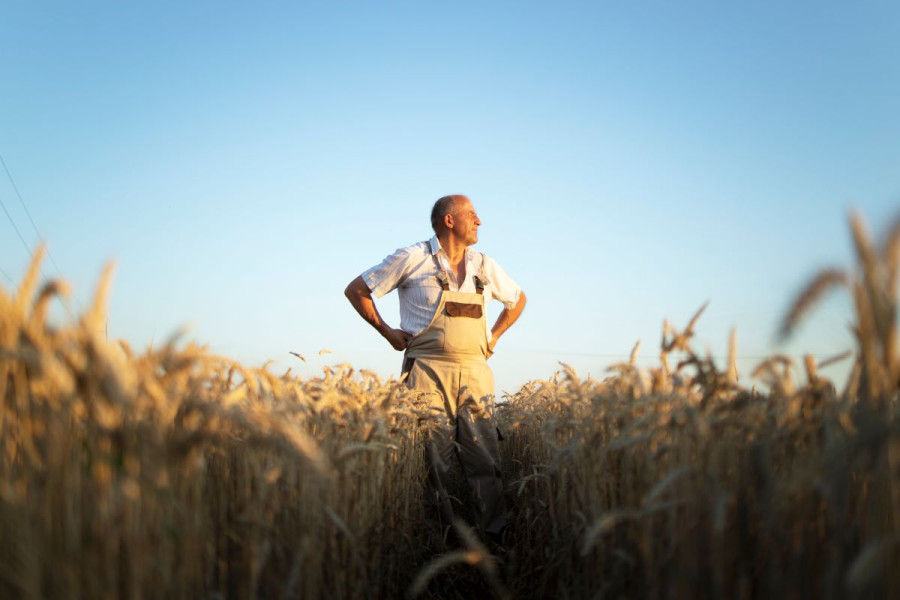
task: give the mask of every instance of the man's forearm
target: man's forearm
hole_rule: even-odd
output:
[[[520,292],[519,298],[517,303],[512,309],[504,308],[499,315],[497,320],[491,329],[492,338],[491,343],[491,348],[495,344],[498,338],[517,321],[525,307],[526,299],[524,292]]]
[[[400,329],[394,329],[387,325],[378,312],[368,286],[360,275],[350,283],[345,290],[345,295],[359,315],[376,329],[391,345],[396,350],[401,351],[405,350],[412,335]]]
[[[345,290],[345,295],[359,315],[377,330],[380,334],[384,335],[390,328],[379,314],[376,307],[370,291],[364,280],[359,276],[350,283]]]

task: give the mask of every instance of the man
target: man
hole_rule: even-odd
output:
[[[435,236],[428,241],[400,249],[352,281],[344,292],[357,312],[385,338],[395,350],[404,351],[403,372],[407,374],[407,386],[424,394],[437,416],[425,441],[429,501],[437,507],[444,527],[452,523],[454,512],[447,489],[451,463],[456,453],[477,503],[480,530],[494,541],[500,542],[506,522],[497,431],[493,423],[494,380],[486,359],[492,355],[499,338],[519,318],[527,299],[519,286],[493,260],[469,248],[478,241],[479,218],[470,200],[461,194],[441,197],[432,208],[431,221]],[[391,328],[381,317],[372,300],[398,288],[401,317],[400,328]],[[486,323],[486,306],[493,298],[503,302],[504,308],[489,332]]]

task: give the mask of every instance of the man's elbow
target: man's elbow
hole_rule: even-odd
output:
[[[525,295],[524,291],[520,291],[518,303],[517,303],[519,311],[520,311],[524,308],[527,301],[526,295]]]
[[[358,276],[348,284],[344,291],[344,295],[352,302],[361,297],[370,295],[370,291],[362,276]]]

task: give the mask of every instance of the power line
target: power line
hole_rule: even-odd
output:
[[[0,274],[2,274],[9,282],[14,288],[15,284],[13,280],[6,272],[6,271],[1,268],[0,269]]]
[[[623,361],[629,360],[631,356],[629,353],[580,352],[548,350],[526,348],[522,351],[533,354],[550,354],[556,356],[574,356],[590,358],[598,358],[617,359]],[[774,353],[767,355],[755,355],[737,356],[734,360],[741,361],[753,360],[758,361],[766,360],[773,357]],[[703,359],[708,357],[717,360],[727,360],[728,356],[720,354],[707,355],[705,354],[697,354],[698,358]],[[810,355],[817,360],[832,358],[840,353],[836,352],[826,354],[816,353]],[[636,360],[650,361],[658,359],[659,355],[638,354]]]
[[[26,250],[29,256],[33,259],[33,253],[25,240],[8,210],[0,197],[0,204],[9,221],[16,233]],[[3,274],[10,282],[14,286],[15,284],[10,276],[3,270]],[[0,161],[2,161],[2,156],[0,156]],[[3,164],[5,169],[5,161]],[[9,173],[7,169],[7,174]]]
[[[0,207],[2,207],[8,219],[18,236],[29,255],[29,256],[33,256],[33,254],[27,243],[19,230],[2,200],[0,198]]]
[[[45,246],[47,254],[55,268],[57,273],[61,275],[61,272],[52,254],[46,244],[36,225],[12,176],[3,158],[2,154],[0,154],[0,161],[15,192],[38,238]],[[12,223],[10,216],[4,205],[4,210]],[[23,242],[25,242],[17,228],[16,230]]]
[[[61,272],[55,260],[51,254],[26,206],[23,198],[19,191],[2,155],[0,155],[0,161],[18,198],[30,221],[39,239],[44,245],[46,252],[57,271],[61,277]],[[9,221],[32,260],[34,259],[34,253],[32,252],[2,200],[0,198],[0,204]],[[74,313],[67,298],[61,298],[63,306],[71,318],[74,318]],[[1,271],[8,281],[15,287],[15,283],[5,271]],[[42,269],[40,269],[42,276],[46,279]]]

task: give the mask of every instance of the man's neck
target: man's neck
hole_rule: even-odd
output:
[[[467,245],[461,243],[450,236],[437,237],[441,247],[447,256],[451,265],[457,265],[464,260],[466,253]]]

